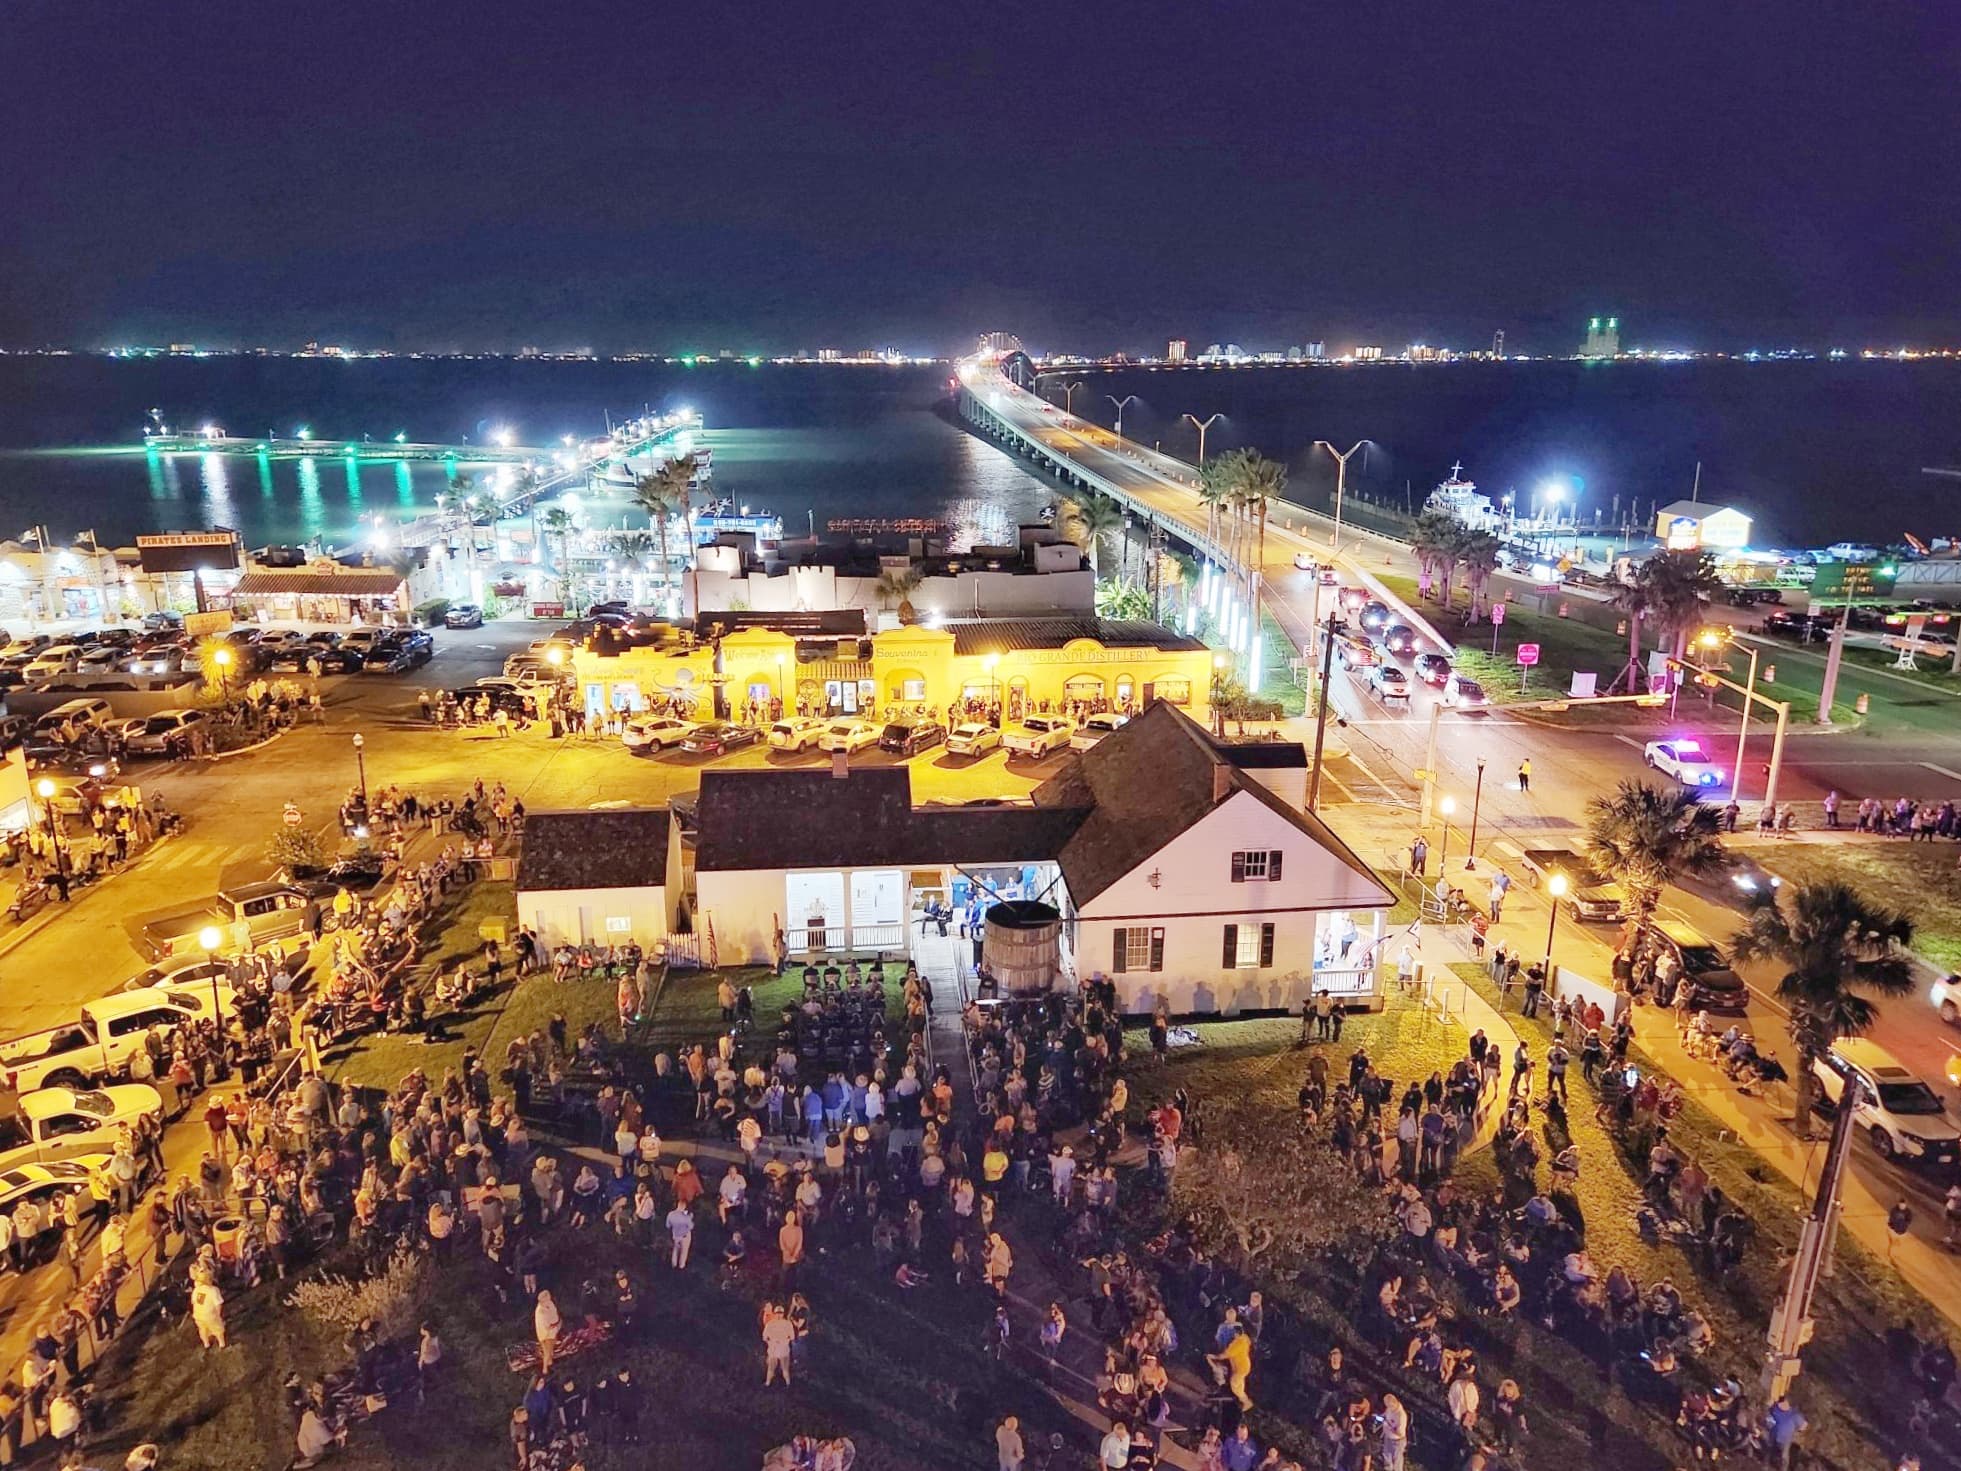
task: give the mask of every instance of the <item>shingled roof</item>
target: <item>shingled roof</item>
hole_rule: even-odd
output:
[[[1318,819],[1294,808],[1245,772],[1230,750],[1220,748],[1203,728],[1170,703],[1158,702],[1091,747],[1079,760],[1033,792],[1035,805],[1066,810],[1090,809],[1061,850],[1059,861],[1072,898],[1078,905],[1087,903],[1164,848],[1235,792],[1244,791],[1285,818],[1382,892],[1385,906],[1392,900],[1376,874]]]
[[[516,887],[521,892],[658,887],[665,885],[670,817],[666,807],[596,810],[533,811],[525,815]]]
[[[906,767],[856,767],[842,780],[827,770],[711,770],[703,772],[698,810],[697,872],[1039,861],[1055,857],[1086,813],[1063,805],[914,807]]]

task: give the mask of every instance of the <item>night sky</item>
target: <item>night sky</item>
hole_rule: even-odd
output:
[[[1618,314],[1632,343],[1727,348],[1961,340],[1961,21],[1951,4],[1681,3],[1615,0],[1435,5],[1272,3],[844,4],[278,4],[263,0],[144,5],[8,0],[0,25],[0,344],[103,346],[122,341],[628,350],[958,349],[995,326],[1051,350],[1161,350],[1167,336],[1259,346],[1413,340],[1571,351],[1587,315]]]

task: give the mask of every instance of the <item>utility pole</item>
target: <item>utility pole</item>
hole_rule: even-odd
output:
[[[1438,751],[1442,702],[1434,702],[1430,710],[1425,761],[1421,777],[1421,793],[1419,831],[1427,831],[1433,815],[1437,772]]]
[[[1337,617],[1331,611],[1325,629],[1320,694],[1307,809],[1310,814],[1316,810],[1320,785],[1325,734],[1329,710],[1329,695]]]
[[[1829,1051],[1824,1058],[1842,1079],[1841,1106],[1836,1110],[1817,1190],[1803,1225],[1796,1251],[1788,1268],[1784,1291],[1771,1312],[1763,1382],[1766,1402],[1773,1404],[1786,1393],[1802,1367],[1800,1355],[1814,1331],[1811,1311],[1818,1281],[1825,1275],[1840,1206],[1840,1191],[1849,1156],[1861,1081]]]
[[[1349,459],[1359,451],[1363,451],[1372,441],[1365,439],[1359,441],[1345,453],[1338,452],[1331,443],[1325,440],[1317,440],[1314,445],[1325,449],[1337,460],[1338,470],[1334,506],[1334,528],[1331,543],[1331,555],[1339,553],[1346,465]]]
[[[1817,723],[1821,725],[1830,724],[1844,641],[1848,629],[1850,604],[1849,599],[1840,619],[1834,626],[1830,636],[1825,667],[1820,689]]]

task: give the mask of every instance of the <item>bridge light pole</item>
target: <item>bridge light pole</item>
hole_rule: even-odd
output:
[[[1348,460],[1359,451],[1363,451],[1373,443],[1369,439],[1359,441],[1345,453],[1338,452],[1331,443],[1325,440],[1317,440],[1314,447],[1326,449],[1337,461],[1338,471],[1334,510],[1334,527],[1330,554],[1339,552],[1343,495],[1345,490],[1345,473]]]
[[[1202,422],[1192,414],[1186,412],[1184,419],[1194,424],[1199,436],[1198,465],[1202,470],[1205,459],[1205,435],[1210,426],[1225,415],[1221,412],[1213,414]]]
[[[1060,385],[1061,389],[1065,395],[1065,412],[1073,414],[1073,392],[1085,387],[1085,382],[1079,381],[1073,384]]]
[[[1137,401],[1137,395],[1131,394],[1119,399],[1114,396],[1106,395],[1106,399],[1115,406],[1114,434],[1120,439],[1122,438],[1122,413],[1127,405]]]

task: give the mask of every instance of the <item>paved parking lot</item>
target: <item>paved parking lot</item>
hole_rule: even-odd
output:
[[[185,832],[150,851],[128,871],[81,892],[66,910],[51,905],[20,928],[0,929],[0,1036],[57,1022],[72,1014],[74,1002],[114,989],[144,965],[128,934],[142,916],[201,898],[222,886],[268,876],[264,849],[286,802],[298,804],[307,823],[332,831],[339,805],[358,780],[352,735],[361,733],[370,789],[393,783],[429,796],[456,795],[477,779],[502,783],[532,811],[619,802],[659,803],[697,788],[703,768],[824,767],[831,758],[816,752],[789,756],[756,745],[721,758],[633,755],[612,737],[550,739],[541,726],[500,739],[492,730],[438,730],[422,721],[415,695],[423,688],[457,688],[500,670],[506,654],[549,631],[549,626],[515,621],[475,630],[437,631],[437,658],[406,676],[356,674],[323,680],[324,724],[299,726],[263,750],[216,761],[182,764],[132,760],[126,777],[164,795],[188,819]],[[1009,764],[998,751],[976,761],[933,750],[908,760],[916,801],[1018,796],[1059,770],[1071,757]],[[852,758],[854,765],[892,765],[899,758],[869,750]]]

